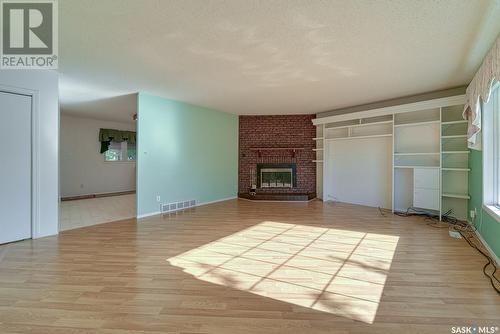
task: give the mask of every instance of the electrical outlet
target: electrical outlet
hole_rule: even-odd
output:
[[[477,209],[475,208],[472,210],[470,210],[470,216],[473,221],[477,216]]]
[[[156,197],[156,201],[159,202],[161,201],[161,199],[160,195],[157,195]]]

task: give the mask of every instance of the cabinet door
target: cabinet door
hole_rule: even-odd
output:
[[[414,187],[417,188],[434,189],[439,190],[439,168],[414,168]]]

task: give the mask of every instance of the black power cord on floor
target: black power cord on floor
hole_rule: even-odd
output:
[[[496,287],[495,283],[494,282],[500,283],[499,279],[495,276],[495,274],[497,270],[497,268],[493,259],[485,252],[479,248],[476,244],[471,241],[472,237],[469,237],[465,235],[462,231],[458,230],[458,231],[461,235],[466,241],[469,245],[471,247],[475,249],[487,259],[488,261],[483,267],[483,274],[489,279],[492,286],[500,296],[500,289]],[[492,266],[493,270],[491,274],[487,274],[487,268],[489,267]]]
[[[500,285],[500,280],[495,275],[497,268],[495,262],[489,254],[481,249],[472,241],[476,236],[472,233],[476,232],[476,227],[466,222],[459,220],[452,216],[453,211],[451,209],[441,215],[441,221],[439,221],[439,215],[434,214],[427,211],[412,207],[409,207],[406,212],[394,212],[394,214],[401,217],[418,216],[422,216],[433,221],[427,224],[428,225],[437,228],[448,228],[457,231],[468,244],[472,248],[473,248],[486,258],[488,262],[482,267],[483,274],[488,278],[493,289],[500,295],[500,289],[495,284],[496,281]],[[487,270],[490,267],[494,268],[490,275]],[[385,216],[381,208],[379,208],[380,215]],[[473,234],[471,235],[466,235],[466,233]],[[439,224],[446,224],[440,226]]]

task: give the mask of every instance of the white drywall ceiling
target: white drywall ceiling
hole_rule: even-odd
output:
[[[106,119],[129,120],[135,109],[135,104],[109,103],[110,99],[140,91],[237,114],[279,114],[312,113],[463,85],[468,83],[500,30],[500,1],[474,0],[424,1],[404,0],[396,1],[382,0],[376,1],[356,0],[302,1],[284,0],[266,1],[244,0],[217,1],[207,0],[60,0],[60,41],[61,103],[64,111],[94,117],[104,114]]]

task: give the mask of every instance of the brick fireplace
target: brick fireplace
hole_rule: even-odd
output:
[[[309,195],[308,199],[314,197],[316,192],[316,165],[312,160],[316,157],[312,149],[316,147],[313,139],[315,135],[315,128],[312,124],[313,115],[281,115],[277,116],[240,116],[239,121],[239,191],[240,197],[247,197],[253,185],[257,187],[256,191],[258,195],[271,194],[302,194]]]

